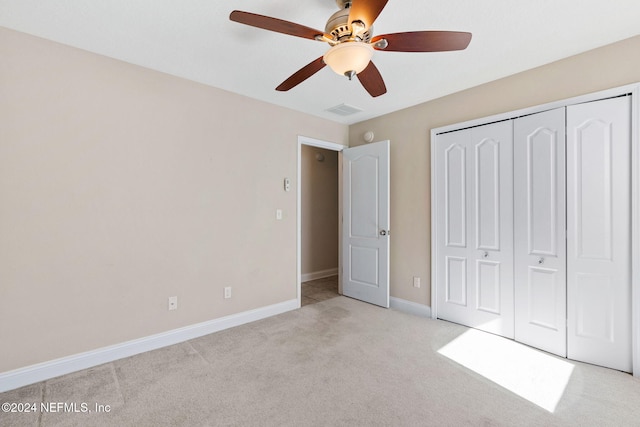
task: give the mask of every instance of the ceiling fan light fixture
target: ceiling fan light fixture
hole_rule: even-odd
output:
[[[361,42],[344,42],[331,47],[325,54],[323,58],[324,62],[335,72],[340,75],[348,75],[351,70],[358,74],[367,67],[373,54],[374,50],[370,44]]]
[[[335,73],[348,77],[350,81],[357,75],[359,81],[367,92],[373,97],[384,95],[387,90],[380,72],[371,60],[374,50],[398,52],[440,52],[466,49],[471,39],[471,33],[454,31],[414,31],[386,34],[373,37],[373,24],[389,0],[334,0],[341,9],[330,16],[323,31],[280,19],[248,12],[235,10],[228,16],[232,21],[258,28],[284,34],[328,43],[331,47],[325,54],[299,69],[276,88],[277,91],[288,91],[312,76],[328,65]]]

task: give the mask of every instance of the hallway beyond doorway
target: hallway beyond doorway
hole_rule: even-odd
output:
[[[309,281],[301,283],[301,294],[302,292],[301,306],[313,304],[339,296],[338,291],[338,275]]]

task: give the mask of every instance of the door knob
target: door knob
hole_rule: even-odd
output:
[[[542,257],[541,256],[538,260],[538,264],[543,264],[544,262],[544,258]]]
[[[488,258],[489,254],[487,251],[484,251],[482,256],[484,257],[482,258]]]
[[[387,235],[387,231],[385,230],[380,230],[379,234],[382,236],[383,236]]]

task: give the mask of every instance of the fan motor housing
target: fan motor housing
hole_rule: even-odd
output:
[[[335,40],[340,41],[351,38],[352,36],[352,30],[349,24],[349,8],[345,8],[333,14],[328,20],[325,27],[325,32],[332,35]],[[373,27],[366,29],[360,36],[362,42],[370,42]],[[351,1],[345,3],[350,5]],[[339,0],[336,2],[340,4]]]

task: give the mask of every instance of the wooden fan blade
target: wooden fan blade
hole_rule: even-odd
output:
[[[389,0],[353,0],[350,8],[349,17],[349,24],[354,21],[362,21],[365,25],[367,30],[369,30]]]
[[[357,74],[357,76],[363,86],[372,97],[376,97],[385,94],[387,91],[385,84],[381,75],[379,71],[371,60],[368,65],[364,70]]]
[[[318,30],[288,21],[252,13],[235,10],[229,16],[230,20],[244,24],[272,31],[304,38],[313,39],[318,35],[324,35],[323,31]]]
[[[378,50],[405,52],[433,52],[463,50],[469,45],[472,35],[467,32],[441,31],[416,31],[412,32],[395,33],[376,36],[371,40],[372,44],[382,39],[386,39],[388,43],[387,47],[383,49],[374,47]]]
[[[319,57],[299,70],[287,79],[276,88],[277,91],[287,91],[301,83],[319,71],[327,65],[323,62],[323,57]]]

